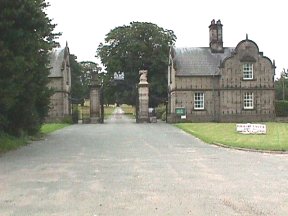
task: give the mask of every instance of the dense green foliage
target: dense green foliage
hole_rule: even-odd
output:
[[[71,73],[71,94],[72,102],[75,103],[81,103],[82,99],[86,97],[86,93],[82,82],[81,80],[82,74],[82,68],[81,64],[77,61],[77,57],[75,55],[71,54],[70,54],[69,58]]]
[[[155,112],[157,119],[162,119],[163,112],[164,114],[166,111],[166,105],[164,104],[160,104],[159,106],[155,108]]]
[[[275,104],[275,112],[277,117],[287,117],[288,115],[288,101],[276,101]]]
[[[155,107],[167,98],[167,76],[168,60],[169,46],[173,45],[176,39],[176,37],[172,30],[166,30],[154,24],[145,22],[133,22],[128,25],[117,27],[112,30],[106,35],[105,44],[100,44],[97,51],[97,56],[101,58],[102,63],[106,68],[107,73],[104,85],[105,85],[105,97],[109,103],[116,102],[130,104],[134,105],[136,100],[136,85],[139,81],[139,70],[147,69],[150,94],[150,105]],[[125,81],[112,82],[114,72],[124,72],[125,76]]]
[[[70,54],[70,58],[71,78],[71,97],[73,105],[72,110],[72,118],[71,123],[78,123],[78,119],[80,114],[81,113],[79,109],[78,104],[80,104],[84,107],[84,99],[89,98],[90,91],[90,87],[92,80],[92,74],[95,73],[99,73],[98,77],[98,81],[101,85],[101,80],[103,79],[104,75],[101,71],[101,67],[96,63],[90,61],[80,62],[80,64],[77,60],[77,56]]]
[[[276,100],[287,100],[288,102],[288,79],[283,77],[281,77],[281,78],[275,81],[275,94]]]
[[[99,78],[97,79],[101,80],[104,75],[104,74],[101,73],[102,68],[96,63],[90,61],[86,61],[78,62],[76,56],[71,54],[70,57],[71,79],[72,84],[71,91],[72,102],[75,103],[83,101],[84,98],[89,98],[89,93],[91,82],[92,77],[92,73],[99,73]]]
[[[81,81],[83,88],[84,95],[85,95],[87,99],[89,96],[90,87],[92,80],[92,74],[98,74],[97,80],[98,78],[98,83],[101,84],[101,80],[103,75],[101,72],[102,68],[97,63],[89,61],[81,61],[80,64],[82,68],[81,77]]]
[[[54,34],[53,32],[55,25],[51,24],[51,20],[49,19],[44,11],[47,6],[44,0],[1,0],[0,3],[0,93],[0,130],[4,131],[10,134],[19,135],[24,133],[33,134],[37,133],[48,111],[49,100],[51,93],[47,87],[49,70],[48,66],[49,62],[49,51],[56,45],[54,39],[60,34]]]
[[[281,77],[275,81],[275,96],[276,100],[275,105],[275,112],[277,117],[287,117],[288,115],[288,75],[285,68],[281,74]]]

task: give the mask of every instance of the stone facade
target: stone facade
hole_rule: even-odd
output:
[[[275,117],[274,102],[275,100],[274,85],[275,63],[265,56],[259,50],[257,44],[246,36],[246,39],[240,41],[235,48],[223,47],[222,33],[222,25],[219,19],[216,24],[214,19],[209,27],[210,39],[210,46],[199,48],[171,48],[169,57],[168,80],[169,91],[168,100],[168,122],[175,122],[183,121],[194,122],[252,122],[273,120]],[[183,119],[175,113],[176,108],[186,108],[186,119]]]
[[[71,104],[69,98],[70,98],[71,84],[71,74],[69,62],[69,49],[67,45],[64,49],[55,49],[51,52],[50,57],[50,68],[51,66],[49,78],[50,80],[49,87],[53,89],[54,93],[51,98],[50,108],[48,116],[46,121],[51,122],[56,122],[61,121],[67,116],[71,116]]]

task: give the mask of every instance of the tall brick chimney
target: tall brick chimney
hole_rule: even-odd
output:
[[[223,45],[223,38],[222,25],[220,20],[216,21],[218,22],[216,24],[214,18],[211,22],[211,24],[209,27],[209,31],[210,41],[209,45],[212,53],[222,53],[224,52]]]

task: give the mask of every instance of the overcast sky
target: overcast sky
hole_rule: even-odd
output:
[[[79,61],[90,61],[101,62],[94,57],[98,46],[100,42],[104,42],[105,35],[111,30],[118,26],[127,25],[132,21],[151,22],[165,29],[173,30],[177,38],[176,47],[205,47],[209,46],[209,31],[208,27],[213,19],[217,20],[220,19],[223,25],[223,39],[225,47],[235,47],[242,40],[246,38],[246,32],[250,39],[257,43],[260,50],[269,58],[276,61],[276,74],[279,75],[283,68],[288,68],[288,61],[287,57],[288,45],[288,17],[287,8],[284,0],[264,0],[260,1],[246,0],[217,0],[201,0],[197,1],[189,0],[180,0],[176,1],[168,0],[146,0],[144,1],[132,0],[46,0],[51,5],[47,10],[48,16],[52,19],[54,24],[57,24],[56,31],[63,33],[58,41],[64,47],[67,40],[71,53],[77,56]]]

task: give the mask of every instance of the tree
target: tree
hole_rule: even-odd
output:
[[[287,78],[288,78],[288,71],[284,69],[283,70],[281,74],[281,80],[280,78],[282,85],[282,100],[285,100],[285,95],[286,87],[285,83]]]
[[[87,96],[86,93],[85,88],[82,82],[82,76],[83,68],[81,64],[77,61],[77,56],[70,54],[69,58],[71,73],[71,95],[72,101],[78,101],[78,102],[85,98]]]
[[[81,62],[80,63],[82,68],[81,77],[81,82],[83,86],[84,95],[87,97],[85,98],[89,97],[89,93],[92,77],[92,73],[96,73],[100,74],[102,73],[102,69],[97,63],[90,61],[83,61]]]
[[[284,68],[281,74],[281,77],[275,81],[275,92],[276,100],[288,100],[288,73]]]
[[[51,91],[47,88],[49,70],[48,66],[49,62],[49,51],[57,45],[54,40],[59,34],[52,33],[55,27],[44,11],[48,4],[43,0],[1,0],[0,3],[0,93],[0,130],[16,135],[23,133],[33,134],[37,133],[47,114],[50,101]]]
[[[101,43],[97,50],[97,56],[101,58],[102,63],[106,68],[108,78],[106,80],[111,80],[115,72],[125,72],[125,79],[117,89],[112,84],[109,88],[114,88],[114,93],[119,95],[123,103],[135,104],[136,89],[136,85],[139,81],[139,70],[144,69],[148,69],[148,79],[150,91],[150,106],[155,106],[167,98],[167,75],[169,47],[174,44],[176,37],[173,31],[164,29],[152,23],[142,22],[131,22],[130,25],[117,27],[109,32],[106,36],[105,40],[105,44]]]
[[[79,63],[77,60],[77,56],[70,54],[70,58],[71,78],[72,85],[71,89],[71,93],[72,101],[77,103],[81,101],[84,99],[89,97],[90,86],[93,72],[99,73],[100,79],[103,79],[102,70],[101,72],[102,69],[97,63],[89,61],[83,61]]]

